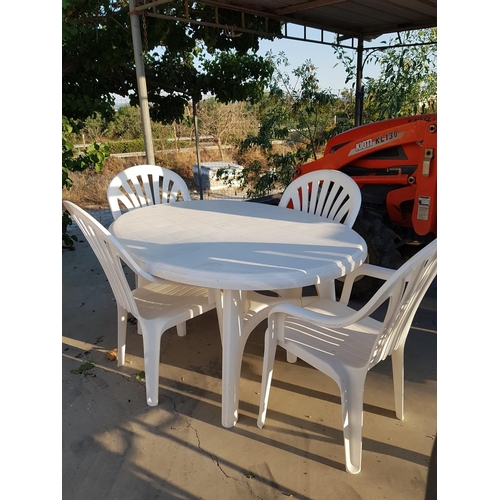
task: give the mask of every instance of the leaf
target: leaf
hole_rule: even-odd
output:
[[[106,351],[106,356],[109,361],[114,361],[118,359],[117,348],[114,349],[110,351]]]
[[[93,368],[95,363],[87,362],[83,364],[77,369],[75,370],[70,370],[71,373],[76,374],[81,374]]]
[[[145,372],[143,371],[139,372],[135,375],[135,380],[139,381],[143,381],[145,378]]]

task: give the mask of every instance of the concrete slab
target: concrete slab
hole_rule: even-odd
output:
[[[116,347],[116,310],[113,296],[104,274],[91,249],[78,231],[81,240],[74,251],[63,250],[62,385],[62,499],[211,499],[280,499],[286,496],[305,500],[334,499],[391,499],[422,500],[425,496],[430,458],[436,434],[436,284],[429,290],[417,314],[407,343],[405,363],[406,373],[405,420],[401,422],[395,418],[390,360],[381,363],[368,374],[364,400],[363,461],[361,474],[354,476],[345,472],[339,391],[335,383],[303,362],[288,365],[284,351],[278,351],[266,425],[262,430],[256,426],[265,322],[253,332],[245,350],[241,375],[240,418],[234,429],[221,427],[221,345],[215,311],[189,321],[185,338],[179,338],[173,328],[163,334],[160,373],[160,399],[158,407],[147,407],[144,384],[134,378],[143,369],[142,342],[134,324],[129,324],[126,365],[120,368],[106,358],[106,352]],[[83,374],[71,373],[87,361],[95,366]]]

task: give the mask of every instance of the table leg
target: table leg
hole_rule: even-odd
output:
[[[239,389],[239,383],[243,351],[242,324],[244,312],[244,305],[241,292],[233,290],[223,290],[223,310],[222,355],[222,423],[223,427],[229,428],[234,426],[238,419]]]
[[[260,295],[256,292],[252,292],[229,290],[222,290],[222,298],[218,296],[219,301],[217,309],[222,338],[222,427],[231,428],[236,424],[238,419],[239,393],[241,369],[244,349],[247,340],[252,331],[266,318],[271,307],[280,303],[289,302],[300,305],[304,298],[298,297],[286,299],[282,297],[269,297]]]
[[[334,279],[330,281],[326,281],[318,284],[316,284],[316,289],[318,296],[322,299],[326,298],[332,300],[336,300],[335,284]]]

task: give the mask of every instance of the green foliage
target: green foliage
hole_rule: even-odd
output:
[[[62,156],[63,162],[62,173],[62,188],[71,189],[72,182],[69,176],[69,172],[80,172],[85,170],[89,167],[93,165],[97,173],[101,170],[105,159],[110,154],[105,145],[94,143],[88,146],[83,154],[77,154],[71,141],[71,136],[73,128],[67,117],[63,117],[62,124]]]
[[[82,135],[82,141],[84,137],[85,138],[92,141],[99,141],[104,134],[108,132],[107,127],[107,123],[108,123],[100,113],[95,113],[86,119],[81,126],[80,132]]]
[[[224,102],[259,99],[272,70],[267,60],[256,55],[259,40],[257,36],[246,33],[233,37],[222,34],[218,28],[182,23],[146,16],[140,18],[145,67],[152,119],[165,124],[183,118],[185,106],[192,100],[200,101],[202,94],[210,92]],[[76,120],[83,120],[97,112],[109,121],[113,114],[114,94],[130,97],[132,106],[138,104],[135,67],[128,2],[124,0],[99,2],[88,0],[64,0],[62,7],[63,31],[63,115]],[[186,3],[182,0],[174,0],[155,7],[156,14],[183,17]],[[236,12],[218,9],[219,24],[236,25]],[[214,19],[214,7],[201,4],[197,6],[197,15],[209,22]],[[279,22],[271,21],[269,28],[280,34]],[[248,16],[247,27],[263,22]]]
[[[336,103],[337,109],[335,129],[335,136],[354,127],[355,121],[355,93],[353,89],[343,89]]]
[[[108,128],[108,133],[112,138],[129,140],[136,139],[141,139],[143,135],[140,113],[140,109],[135,106],[121,106],[115,114],[113,118],[109,123]]]
[[[240,188],[246,191],[247,197],[251,199],[265,196],[273,192],[279,187],[286,187],[291,181],[297,168],[308,160],[311,154],[309,150],[303,148],[292,152],[290,151],[282,154],[268,152],[266,159],[265,166],[260,160],[254,160],[240,171],[235,173],[227,169],[223,168],[218,169],[216,173],[216,178],[223,181],[226,185],[230,186],[236,181]]]
[[[372,119],[380,120],[400,116],[404,116],[437,111],[437,84],[436,61],[437,44],[431,43],[437,39],[436,29],[422,30],[403,33],[398,37],[397,44],[417,44],[413,46],[390,48],[374,56],[376,62],[381,68],[380,78],[367,78],[366,88],[367,102],[367,110],[371,112]]]
[[[126,153],[141,152],[145,150],[144,142],[141,138],[136,140],[120,141],[112,141],[106,142],[106,146],[108,147],[110,154],[121,154]]]
[[[262,117],[261,130],[261,135],[269,136],[278,139],[286,139],[289,135],[292,128],[295,132],[296,139],[305,149],[309,150],[316,160],[319,147],[324,144],[326,139],[332,136],[336,118],[336,108],[338,97],[329,89],[320,89],[315,66],[308,59],[304,64],[292,70],[292,74],[297,80],[292,84],[290,76],[280,70],[280,66],[289,66],[288,62],[284,54],[280,53],[278,57],[272,58],[272,54],[268,54],[275,66],[274,77],[271,84],[267,109]]]
[[[69,176],[71,172],[80,172],[85,170],[90,167],[94,167],[95,171],[98,172],[103,168],[104,161],[109,154],[107,146],[102,144],[93,143],[87,147],[85,151],[81,153],[76,152],[72,142],[73,127],[68,118],[63,116],[62,123],[62,187],[69,190],[73,184]],[[62,239],[66,247],[73,247],[74,243],[77,239],[74,235],[70,237],[67,231],[68,226],[73,223],[65,210],[62,220]]]
[[[240,101],[257,102],[261,99],[273,73],[274,67],[271,60],[255,54],[239,54],[233,50],[225,52],[218,52],[210,59],[203,59],[203,68],[205,72],[202,85],[204,92],[214,94],[220,102],[225,103]]]
[[[104,142],[107,140],[134,140],[143,141],[143,135],[140,109],[136,106],[125,105],[119,108],[110,120],[105,119],[100,113],[96,113],[80,123],[79,135],[81,135],[80,142],[84,142],[88,140],[99,142]],[[174,138],[174,128],[171,124],[167,126],[152,120],[151,125],[152,136],[157,139]],[[126,152],[111,150],[111,153]],[[190,132],[186,133],[189,137]]]
[[[388,46],[384,49],[368,51],[363,64],[369,61],[374,63],[380,67],[380,76],[376,78],[364,78],[364,121],[377,121],[400,116],[404,116],[437,111],[437,76],[436,67],[437,45],[437,28],[399,33],[397,38],[382,43]],[[346,48],[333,47],[347,74],[346,83],[355,79],[356,73],[354,56]]]
[[[135,77],[132,41],[129,25],[128,4],[126,0],[98,2],[90,0],[65,0],[62,5],[62,114],[72,120],[83,120],[97,111],[106,118],[112,117],[114,98],[112,94],[127,95],[128,91],[135,87]]]
[[[111,141],[100,144],[106,147],[110,154],[117,154],[141,152],[144,152],[144,141],[141,139],[138,140],[122,141]],[[176,145],[173,141],[167,141],[159,139],[155,139],[153,142],[155,150],[175,149]],[[178,141],[177,146],[181,148],[193,147],[193,143],[186,141]]]
[[[62,113],[63,117],[62,144],[62,188],[70,189],[72,184],[70,173],[84,170],[93,166],[96,171],[100,171],[109,153],[106,146],[92,142],[83,153],[78,153],[73,146],[74,137],[84,128],[84,121],[90,117],[95,117],[90,138],[96,140],[103,120],[113,118],[114,93],[125,96],[134,83],[133,56],[132,41],[129,29],[125,27],[129,21],[127,0],[100,2],[90,0],[62,0]],[[68,213],[64,212],[62,218],[62,238],[65,246],[72,248],[77,237],[68,235],[67,229],[71,222]]]
[[[247,198],[254,198],[261,197],[271,193],[278,188],[284,188],[290,183],[297,168],[309,159],[311,152],[305,148],[301,148],[294,152],[288,152],[284,154],[274,153],[269,153],[266,159],[268,164],[265,167],[257,160],[251,163],[249,167],[242,170],[240,182],[242,188],[247,189]]]
[[[149,99],[152,105],[150,112],[153,119],[165,124],[184,118],[184,110],[192,101],[201,102],[203,94],[210,94],[216,97],[219,102],[226,103],[241,101],[256,102],[260,100],[273,72],[273,66],[267,59],[255,54],[230,50],[225,51],[213,50],[210,54],[202,50],[203,45],[199,44],[191,48],[191,53],[177,53],[170,47],[149,57],[147,63],[153,74],[152,78],[148,78]],[[157,86],[155,82],[163,82],[162,86]],[[131,103],[135,102],[133,97]]]
[[[70,172],[83,170],[93,166],[98,172],[109,152],[106,146],[93,142],[83,153],[77,154],[73,146],[74,137],[87,127],[88,138],[95,141],[103,130],[103,121],[110,121],[114,116],[114,95],[129,96],[132,105],[138,105],[137,85],[128,0],[117,0],[98,2],[91,0],[62,0],[62,53],[63,177],[63,188],[71,189]],[[145,68],[151,105],[151,117],[162,124],[183,119],[186,107],[193,98],[196,103],[206,91],[216,95],[220,92],[223,102],[248,99],[258,100],[271,72],[268,62],[255,55],[259,41],[255,35],[245,34],[235,37],[221,35],[220,30],[206,26],[162,20],[154,17],[142,16],[141,23]],[[119,138],[140,139],[140,133],[134,107],[119,112],[111,133]],[[174,0],[155,7],[156,14],[183,17],[185,6],[184,0]],[[218,9],[219,22],[228,26],[235,24],[235,12]],[[214,7],[201,4],[196,6],[198,15],[210,22],[214,15]],[[68,236],[66,230],[71,221],[65,213],[63,219],[63,241],[71,248],[74,239]],[[202,66],[194,64],[204,49],[213,56],[211,60],[202,59]],[[249,17],[247,28],[262,22]],[[271,21],[270,27],[280,33],[279,22]],[[223,80],[228,74],[233,76],[227,80]],[[93,116],[93,123],[87,120]]]
[[[297,80],[292,84],[290,76],[280,70],[281,66],[288,66],[288,61],[282,52],[275,58],[271,53],[267,56],[274,66],[274,73],[269,93],[261,100],[259,113],[260,127],[257,134],[250,135],[240,144],[242,152],[252,148],[259,148],[267,153],[265,165],[255,160],[250,166],[243,169],[240,182],[247,191],[247,196],[252,198],[266,195],[277,189],[282,189],[289,184],[297,167],[318,155],[318,150],[334,134],[336,125],[336,112],[340,110],[338,97],[333,94],[331,90],[320,88],[315,66],[309,60],[291,72]],[[297,147],[296,151],[280,154],[273,151],[273,140],[289,141],[292,139]]]
[[[86,362],[86,363],[81,364],[79,368],[77,369],[70,370],[71,373],[79,375],[82,374],[86,375],[88,371],[95,367],[94,363],[90,362]]]

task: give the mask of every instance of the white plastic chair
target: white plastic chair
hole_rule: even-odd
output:
[[[179,194],[183,201],[191,201],[188,188],[184,180],[172,170],[160,166],[147,164],[145,165],[137,165],[126,169],[115,176],[110,183],[107,190],[108,203],[115,221],[123,212],[146,206],[163,203],[177,202]],[[178,324],[177,329],[180,336],[186,335],[186,324]],[[142,279],[140,275],[136,275],[136,288],[146,284]],[[141,333],[140,326],[137,333]]]
[[[311,172],[297,178],[288,185],[281,198],[279,206],[286,207],[318,215],[346,225],[352,228],[360,209],[362,199],[360,189],[353,179],[340,171],[323,169]]]
[[[341,398],[346,464],[347,471],[355,475],[361,471],[363,394],[367,371],[391,354],[392,362],[396,415],[402,421],[404,417],[404,349],[407,336],[415,314],[422,299],[437,273],[437,238],[415,255],[396,271],[367,264],[363,265],[346,277],[340,301],[321,299],[304,308],[291,304],[280,304],[270,311],[266,333],[260,406],[257,425],[262,428],[265,421],[276,349],[279,345],[330,377],[339,385]],[[361,275],[368,275],[387,280],[359,312],[347,306],[354,279]],[[386,302],[387,308],[383,321],[374,320],[370,315]]]
[[[127,313],[133,314],[142,330],[147,404],[152,407],[158,405],[160,346],[162,333],[170,328],[183,323],[216,307],[215,294],[210,293],[204,288],[174,283],[159,279],[142,270],[114,236],[90,215],[72,202],[64,201],[64,205],[80,228],[96,255],[106,275],[116,299],[118,322],[118,367],[124,364],[126,347]],[[123,263],[143,279],[146,284],[137,288],[132,291],[130,287],[123,269]]]
[[[293,180],[286,188],[279,202],[279,206],[310,213],[344,224],[352,228],[360,209],[362,199],[360,189],[353,179],[340,171],[324,169],[308,173]],[[324,285],[320,295],[331,298],[335,298],[334,281]],[[279,295],[285,297],[295,297],[301,295],[302,289],[293,289],[291,290],[275,292]],[[317,286],[317,292],[321,291]]]
[[[352,228],[361,207],[362,197],[359,187],[351,177],[339,171],[323,169],[311,172],[297,178],[288,185],[281,198],[279,206],[315,214],[346,225]],[[321,297],[335,299],[335,282],[331,281],[316,286],[316,292]],[[294,289],[274,291],[278,296],[289,299],[303,296],[301,288]],[[288,362],[294,363],[297,359],[293,354],[287,353]],[[301,305],[306,305],[306,301]]]
[[[178,200],[179,194],[183,201],[191,201],[188,187],[183,179],[173,171],[163,167],[154,165],[137,165],[124,170],[115,176],[108,186],[107,195],[108,201],[114,220],[118,218],[125,211],[156,204],[174,202]]]

